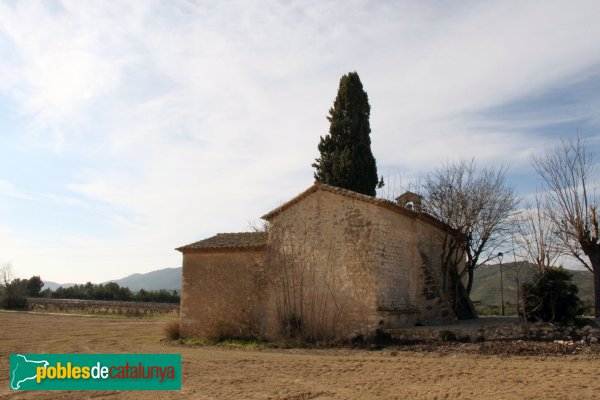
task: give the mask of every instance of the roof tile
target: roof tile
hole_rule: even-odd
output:
[[[267,232],[241,232],[237,233],[219,233],[216,235],[206,239],[183,246],[176,249],[180,252],[198,250],[205,250],[252,248],[262,247],[266,244],[268,235]]]

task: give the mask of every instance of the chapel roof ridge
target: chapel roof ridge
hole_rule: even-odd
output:
[[[341,195],[390,209],[391,210],[415,218],[422,218],[430,223],[441,227],[445,229],[452,229],[449,226],[423,210],[412,210],[389,200],[359,193],[351,190],[330,185],[317,181],[314,184],[288,201],[282,204],[261,217],[263,220],[269,220],[294,204],[300,201],[312,193],[321,190]]]

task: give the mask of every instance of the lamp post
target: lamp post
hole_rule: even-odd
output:
[[[502,264],[503,254],[504,253],[500,252],[497,254],[500,264],[500,279],[501,299],[501,316],[505,315],[504,305],[503,286],[503,269]]]

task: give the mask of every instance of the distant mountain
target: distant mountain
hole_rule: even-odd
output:
[[[137,291],[141,289],[150,290],[158,290],[163,289],[181,291],[181,285],[182,267],[177,268],[167,268],[150,272],[143,274],[136,273],[120,279],[108,281],[117,283],[119,286],[126,287],[133,291]]]
[[[471,295],[471,299],[487,305],[495,305],[500,303],[500,267],[498,263],[497,265],[482,266],[475,271],[474,283]],[[535,275],[537,268],[534,264],[514,263],[507,263],[502,265],[502,274],[504,290],[504,298],[506,303],[516,304],[517,300],[517,271],[518,269],[519,282],[531,281]],[[579,295],[582,300],[587,303],[593,304],[593,278],[591,272],[584,270],[569,270],[573,275],[573,282],[579,287]]]
[[[181,280],[182,270],[180,266],[179,268],[167,268],[142,274],[138,273],[119,279],[102,282],[104,284],[110,282],[114,282],[123,287],[127,287],[133,291],[139,291],[140,289],[151,290],[156,290],[165,289],[170,291],[175,290],[179,292],[181,289]],[[67,288],[75,285],[72,283],[60,283],[49,281],[44,281],[43,289],[48,288],[52,290],[56,290],[59,287]]]
[[[60,287],[66,288],[76,285],[72,283],[60,283],[49,281],[43,281],[44,285],[41,290],[48,289],[49,289],[53,291],[59,288]]]

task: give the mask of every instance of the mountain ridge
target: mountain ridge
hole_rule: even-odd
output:
[[[175,290],[180,293],[181,287],[181,267],[167,268],[151,271],[147,273],[136,273],[117,279],[100,282],[104,284],[111,282],[117,283],[120,287],[127,287],[132,291],[136,292],[142,289],[155,291],[163,289],[171,291]],[[51,281],[44,281],[43,289],[49,288],[54,291],[59,287],[70,287],[76,285],[72,283],[59,283]]]

